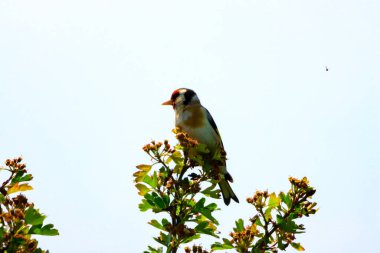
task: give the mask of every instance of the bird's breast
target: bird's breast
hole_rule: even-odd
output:
[[[220,139],[217,134],[208,121],[206,114],[202,107],[196,107],[192,108],[188,108],[177,113],[176,114],[176,127],[178,127],[183,131],[189,134],[190,137],[202,143],[207,145],[211,152],[215,151],[219,147],[220,149]]]
[[[190,127],[196,128],[201,127],[205,124],[205,119],[206,119],[204,111],[201,107],[197,106],[198,107],[191,107],[183,111],[182,116],[182,123],[187,126]]]

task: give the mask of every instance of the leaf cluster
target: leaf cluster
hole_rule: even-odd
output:
[[[5,163],[6,167],[1,167],[0,170],[3,173],[7,172],[9,174],[7,178],[2,184],[0,188],[0,252],[11,253],[40,253],[47,252],[38,247],[38,241],[31,236],[36,235],[54,236],[59,234],[58,230],[54,229],[52,224],[43,224],[46,216],[40,213],[39,209],[35,208],[33,203],[29,202],[25,195],[20,194],[16,195],[14,194],[20,192],[34,189],[28,184],[33,178],[33,176],[27,172],[25,164],[21,163],[22,159],[21,157],[13,159],[7,159]]]
[[[205,146],[201,145],[183,133],[177,133],[176,137],[182,144],[174,147],[170,146],[167,141],[157,143],[153,141],[142,148],[150,157],[153,163],[150,165],[143,164],[137,166],[137,170],[134,174],[137,191],[143,197],[139,207],[141,211],[146,211],[150,210],[156,213],[162,213],[167,214],[166,218],[159,220],[155,218],[148,223],[161,231],[154,239],[163,246],[168,250],[165,252],[176,252],[180,244],[188,243],[199,238],[203,234],[218,237],[216,233],[216,227],[219,223],[213,215],[214,211],[218,210],[217,204],[207,202],[205,197],[216,198],[220,198],[220,190],[214,188],[217,184],[218,172],[211,165],[206,165],[204,162],[209,153]],[[162,248],[157,249],[150,247],[148,252],[162,252]],[[199,165],[209,169],[197,170],[193,169]],[[204,190],[200,190],[206,182],[208,185]],[[191,168],[191,173],[185,173]],[[154,171],[152,167],[158,167]],[[204,197],[195,198],[200,195]],[[215,163],[219,162],[215,158]]]
[[[142,148],[148,154],[153,163],[137,165],[137,170],[134,174],[136,187],[142,199],[139,208],[142,212],[149,211],[165,214],[163,219],[153,219],[147,223],[161,231],[153,239],[163,246],[156,248],[149,246],[145,253],[176,253],[180,246],[198,239],[203,235],[209,235],[219,239],[217,228],[219,223],[214,216],[215,211],[220,210],[216,203],[207,203],[211,199],[220,199],[220,190],[215,188],[219,181],[221,176],[217,166],[226,158],[224,150],[219,154],[210,154],[205,146],[192,139],[185,133],[174,131],[180,144],[173,147],[165,139],[164,143],[153,141]],[[287,193],[282,192],[278,194],[265,191],[257,191],[253,197],[247,198],[247,202],[254,207],[254,214],[245,227],[243,219],[237,220],[230,239],[223,238],[221,242],[215,242],[211,247],[211,252],[219,250],[233,250],[243,253],[259,253],[276,252],[285,250],[290,246],[300,251],[304,250],[300,243],[296,242],[296,235],[305,231],[304,225],[297,223],[297,219],[316,213],[316,203],[309,200],[315,194],[306,177],[300,180],[290,177],[289,179],[291,186]],[[186,246],[184,249],[186,253],[209,253],[206,249],[195,245],[191,248]]]
[[[292,177],[289,178],[291,188],[287,193],[281,192],[277,194],[273,192],[269,194],[268,191],[257,191],[252,198],[247,198],[247,202],[251,204],[258,213],[250,219],[250,224],[245,227],[242,219],[236,220],[236,226],[230,234],[232,239],[223,238],[223,243],[216,243],[212,245],[212,250],[234,249],[238,252],[245,253],[277,252],[280,250],[285,250],[290,245],[298,251],[304,251],[303,246],[299,243],[295,242],[295,234],[304,233],[305,227],[301,224],[297,224],[296,220],[304,216],[308,216],[317,212],[316,208],[317,203],[308,201],[316,191],[314,188],[310,187],[306,177],[300,180]]]

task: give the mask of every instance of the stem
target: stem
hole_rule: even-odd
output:
[[[263,213],[262,208],[260,208],[259,213],[264,216],[263,217],[265,224],[265,228],[264,226],[265,231],[265,235],[263,236],[262,240],[259,241],[258,245],[255,245],[252,250],[256,248],[262,249],[264,242],[266,242],[270,237],[279,227],[278,223],[272,222],[273,226],[271,230],[268,231],[267,226],[268,224]],[[300,197],[295,194],[295,197],[292,203],[292,205],[290,209],[286,212],[283,218],[284,220],[289,217],[289,216],[294,210],[296,205],[303,202],[303,201],[307,200],[307,195],[300,199],[298,198]]]
[[[263,208],[261,207],[259,208],[259,212],[262,216],[264,221],[264,224],[265,234],[268,234],[268,227],[269,223],[265,217],[265,215],[263,211]]]
[[[13,177],[15,173],[16,172],[12,171],[10,176],[7,180],[3,182],[2,186],[0,188],[0,193],[4,195],[5,197],[7,194],[7,190],[6,192],[5,187],[10,181]]]
[[[183,180],[182,179],[185,173],[189,167],[187,164],[188,160],[188,156],[186,154],[184,157],[184,166],[182,168],[180,175],[178,179],[179,182]]]
[[[3,210],[2,212],[1,202],[0,205],[0,219],[3,225],[4,226],[5,226],[5,222],[3,216],[2,218]]]
[[[171,237],[171,242],[167,250],[167,253],[176,253],[178,249],[177,240],[177,236],[175,232],[173,233],[169,232],[169,236]],[[178,218],[176,215],[176,210],[174,209],[172,209],[170,215],[171,215],[173,228],[175,228],[178,224]],[[176,230],[174,229],[173,229],[174,231]]]
[[[3,182],[2,186],[0,188],[0,193],[6,197],[7,193],[7,191],[5,189],[6,185],[10,182],[13,177],[15,173],[13,170],[8,170],[11,171],[11,175],[10,176],[7,180]],[[2,216],[3,212],[2,207],[2,203],[0,203],[0,217],[1,217],[0,219],[3,225],[5,225],[5,221],[3,217]],[[5,207],[7,208],[6,205]]]
[[[176,212],[176,206],[173,206],[173,208],[170,214],[172,219],[172,223],[173,227],[175,227],[182,223],[181,218],[183,216],[185,221],[188,214],[184,214],[183,212],[182,199],[187,195],[185,192],[185,196],[179,196],[179,186],[183,179],[184,173],[188,170],[189,166],[187,165],[188,159],[188,157],[185,153],[184,158],[184,164],[182,168],[181,172],[177,180],[177,184],[175,184],[175,190],[176,188],[174,199],[177,200],[180,207],[179,215],[177,217]],[[170,240],[173,244],[173,246],[171,246],[167,249],[170,250],[170,253],[176,253],[178,249],[180,242],[179,242],[176,234],[171,234],[172,239]],[[160,158],[160,162],[162,162],[166,168],[168,168],[162,161]]]

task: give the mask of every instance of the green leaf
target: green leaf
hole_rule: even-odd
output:
[[[227,244],[224,243],[224,244],[217,242],[215,242],[215,243],[211,245],[211,249],[214,250],[219,250],[232,249],[235,248],[231,245]]]
[[[209,197],[216,199],[220,199],[220,194],[221,190],[219,189],[215,189],[217,190],[210,191]]]
[[[298,228],[299,228],[297,224],[293,221],[288,218],[289,219],[283,220],[284,221],[278,224],[280,229],[286,232],[295,233],[296,233]]]
[[[165,160],[165,164],[168,164],[166,165],[170,164],[171,161],[172,163],[172,158],[170,156]]]
[[[242,219],[238,219],[240,220],[235,221],[236,226],[236,230],[234,227],[234,231],[237,232],[243,232],[244,230],[244,221]]]
[[[281,250],[285,250],[286,248],[286,247],[283,243],[283,238],[282,237],[278,237],[277,241],[278,243],[278,248]]]
[[[216,184],[213,184],[211,185],[202,191],[201,191],[204,195],[204,193],[208,193],[209,192],[215,188]]]
[[[151,165],[142,164],[138,165],[135,167],[141,171],[147,172],[147,173],[151,170],[152,166],[152,165]]]
[[[161,222],[164,227],[169,224],[171,223],[165,218],[163,218]]]
[[[135,182],[137,183],[142,181],[151,169],[152,167],[152,165],[148,165],[142,164],[135,167],[140,170],[136,172],[132,175],[135,177]]]
[[[281,191],[280,196],[281,200],[285,203],[288,208],[291,208],[292,202],[291,198],[290,198],[289,194],[286,194],[282,192]]]
[[[283,224],[284,222],[284,220],[282,216],[278,214],[276,216],[276,220],[279,225]]]
[[[0,242],[2,242],[4,238],[5,230],[5,228],[4,227],[0,227]]]
[[[163,253],[163,248],[161,247],[156,249],[150,246],[148,246],[149,251],[144,251],[144,253]]]
[[[183,243],[188,243],[196,239],[199,239],[201,237],[200,234],[196,234],[183,240]]]
[[[281,199],[278,197],[277,196],[275,193],[271,193],[269,199],[268,207],[269,206],[271,208],[275,208],[280,205],[280,203]]]
[[[201,209],[200,212],[203,215],[213,222],[214,224],[219,225],[219,223],[216,219],[216,218],[212,216],[212,212],[209,210],[205,209]]]
[[[152,194],[154,203],[160,208],[163,209],[166,207],[165,204],[164,200],[156,193],[154,191]]]
[[[134,186],[139,190],[138,194],[142,196],[143,196],[149,192],[150,192],[150,189],[144,184],[139,183]]]
[[[166,180],[165,179],[168,175],[168,171],[163,165],[159,170],[159,176],[162,180]]]
[[[207,221],[203,221],[199,223],[194,229],[197,233],[198,232],[202,233],[202,231],[204,231],[208,226],[209,222]]]
[[[17,192],[31,190],[33,189],[32,186],[31,186],[27,183],[23,184],[15,183],[15,184],[9,187],[7,193],[7,194],[11,194]]]
[[[174,162],[176,164],[182,165],[184,160],[181,152],[177,151],[174,151],[176,152],[172,153],[170,157]]]
[[[135,184],[136,183],[143,181],[143,180],[147,175],[148,172],[142,171],[138,171],[133,174],[133,175],[135,178],[134,182],[135,180]]]
[[[223,238],[223,240],[224,244],[232,246],[232,245],[230,241],[231,240],[229,240],[225,238]]]
[[[198,212],[200,213],[207,218],[217,225],[219,225],[218,221],[212,216],[212,212],[216,209],[216,204],[211,204],[206,207],[204,207],[205,202],[206,200],[205,198],[201,198],[196,204],[193,209],[193,212]]]
[[[14,177],[11,182],[13,184],[18,182],[29,181],[33,179],[33,176],[30,174],[28,174],[24,176],[24,174],[27,172],[23,171],[18,171]]]
[[[27,224],[34,225],[42,225],[44,220],[47,217],[44,215],[40,214],[38,209],[34,209],[33,206],[31,206],[26,210],[25,215],[25,221]]]
[[[205,198],[201,198],[196,204],[194,207],[195,211],[199,211],[200,208],[201,210],[204,206],[206,200]]]
[[[144,212],[152,208],[152,204],[151,206],[148,201],[146,199],[142,199],[142,201],[139,205],[138,208],[139,206],[140,211]]]
[[[176,164],[173,170],[173,173],[180,174],[180,173],[182,170],[183,166],[178,164]]]
[[[149,185],[153,188],[156,188],[158,183],[157,171],[156,173],[156,170],[152,176],[150,176],[148,175],[143,178],[143,182]]]
[[[305,250],[301,244],[299,243],[291,243],[291,246],[295,249],[299,251],[305,251]]]
[[[208,197],[215,198],[215,199],[219,199],[220,197],[220,191],[219,189],[213,190],[215,188],[216,184],[212,184],[212,185],[205,189],[206,190],[201,191],[201,193]]]
[[[272,213],[271,215],[272,209],[273,208],[269,207],[264,211],[265,220],[266,218],[267,220],[271,218],[272,218]]]
[[[194,229],[197,233],[206,234],[219,238],[215,233],[216,229],[216,227],[213,222],[212,222],[208,220],[203,216],[199,217],[199,215],[196,220],[197,225]]]
[[[252,249],[252,253],[261,253],[261,250],[259,248],[255,247]]]
[[[0,193],[0,204],[4,201],[5,197],[4,195]]]
[[[154,197],[152,196],[153,195],[148,193],[144,195],[144,197],[148,202],[151,206],[155,206],[154,199]]]
[[[163,245],[167,247],[169,246],[170,242],[170,236],[165,234],[161,232],[160,231],[160,236],[158,237],[153,238],[154,240]]]
[[[161,225],[161,223],[154,219],[149,222],[147,223],[153,226],[154,227],[158,228],[158,229],[166,231],[164,227],[164,226]]]
[[[166,194],[165,193],[162,197],[163,200],[165,204],[165,206],[169,206],[170,204],[170,196]]]
[[[55,226],[52,224],[48,224],[44,226],[43,227],[41,223],[40,225],[33,225],[29,230],[28,234],[33,234],[49,236],[54,236],[59,235],[59,234],[58,230],[53,228]]]
[[[255,222],[255,224],[261,227],[265,226],[262,224],[264,223],[262,223],[260,218],[257,218]]]
[[[211,203],[205,207],[207,209],[211,211],[217,210],[218,208],[216,203]]]

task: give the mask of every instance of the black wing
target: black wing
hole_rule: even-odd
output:
[[[221,137],[216,124],[208,110],[205,108],[207,116],[208,121],[211,125],[217,134],[220,138],[222,146],[223,148],[223,144],[221,138]]]

